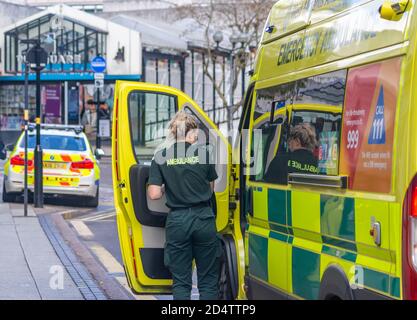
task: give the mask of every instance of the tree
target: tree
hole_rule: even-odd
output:
[[[232,130],[232,124],[233,116],[243,104],[244,96],[238,101],[232,102],[231,96],[235,93],[243,70],[247,70],[250,63],[251,53],[255,51],[262,35],[262,29],[265,24],[269,12],[275,1],[265,0],[233,0],[229,1],[211,0],[207,0],[189,5],[177,6],[179,18],[192,18],[195,23],[203,30],[205,43],[204,48],[203,69],[203,73],[213,84],[216,92],[222,102],[223,107],[227,110],[227,116],[228,130]],[[213,39],[213,35],[220,31],[226,36],[229,35],[229,44],[227,48],[223,48]],[[225,89],[224,82],[227,79],[226,68],[227,63],[233,66],[230,77],[230,87]],[[214,63],[221,64],[222,76],[218,78],[210,67]],[[228,52],[233,62],[229,60],[219,59],[219,51]]]

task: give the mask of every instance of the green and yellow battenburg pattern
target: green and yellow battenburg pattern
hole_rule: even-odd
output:
[[[363,287],[371,292],[396,299],[403,299],[403,209],[404,195],[417,171],[416,152],[416,132],[409,126],[416,121],[414,85],[416,78],[415,73],[410,73],[415,67],[416,25],[415,6],[411,4],[398,21],[383,19],[378,11],[385,0],[365,1],[324,1],[292,0],[287,2],[278,1],[271,11],[258,53],[252,79],[254,102],[260,91],[287,85],[296,81],[345,69],[349,73],[351,69],[400,57],[402,61],[398,68],[400,76],[398,98],[391,98],[396,110],[396,118],[391,118],[395,133],[392,145],[392,159],[391,186],[387,192],[376,192],[366,189],[352,188],[342,189],[292,184],[281,186],[260,182],[257,175],[254,180],[247,177],[245,185],[246,203],[251,206],[248,220],[245,237],[245,266],[250,277],[293,297],[304,299],[317,299],[324,273],[331,266],[336,266],[343,271],[348,281],[355,287]],[[279,109],[291,116],[295,110],[311,110],[324,111],[325,107],[306,104],[298,106],[290,99],[285,109]],[[378,222],[381,227],[381,244],[376,244],[371,234],[372,222]],[[249,128],[259,128],[252,110]],[[336,167],[329,175],[346,175]],[[339,111],[325,110],[332,113],[345,112],[345,103]],[[251,154],[246,150],[245,159],[250,163]]]
[[[249,221],[246,242],[247,263],[249,275],[277,289],[297,298],[308,299],[318,299],[321,280],[324,273],[329,266],[336,265],[343,270],[350,283],[358,288],[362,287],[396,299],[401,298],[400,275],[392,271],[396,269],[392,258],[394,254],[390,248],[390,239],[389,206],[386,202],[300,191],[293,191],[271,188],[254,183],[247,194],[253,194],[253,216]],[[383,228],[381,246],[377,247],[369,233],[372,219],[378,220]]]

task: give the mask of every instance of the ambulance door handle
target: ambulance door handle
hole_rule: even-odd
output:
[[[346,189],[348,185],[348,176],[331,176],[312,174],[288,173],[288,183],[291,185],[312,186],[315,187],[326,187],[333,188]]]
[[[378,246],[381,246],[381,226],[380,222],[375,221],[375,219],[373,216],[371,219],[371,225],[370,236],[372,236],[375,244]]]

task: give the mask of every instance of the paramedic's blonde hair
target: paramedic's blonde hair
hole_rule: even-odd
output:
[[[171,137],[175,140],[184,140],[186,137],[188,132],[198,128],[197,122],[196,118],[192,115],[183,111],[178,111],[175,115],[170,122],[168,128]]]
[[[289,140],[297,139],[299,140],[302,147],[307,149],[313,152],[317,145],[317,142],[315,130],[313,129],[311,125],[306,123],[302,123],[295,126],[290,129],[290,133]]]

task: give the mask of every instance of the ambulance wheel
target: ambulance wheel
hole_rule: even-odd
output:
[[[222,235],[222,253],[220,266],[219,285],[219,298],[223,300],[233,300],[237,298],[238,291],[237,266],[235,243],[233,238],[229,235]]]
[[[15,196],[14,194],[8,193],[6,191],[5,184],[5,180],[3,183],[2,200],[4,203],[11,202],[15,202],[16,197]]]
[[[85,206],[94,208],[98,206],[99,202],[99,188],[97,188],[96,194],[95,196],[91,198],[87,198],[85,201]]]
[[[233,297],[229,279],[231,278],[228,274],[228,270],[227,261],[225,257],[224,258],[225,252],[223,252],[223,256],[221,259],[221,263],[219,279],[219,296],[220,300],[233,300]]]

